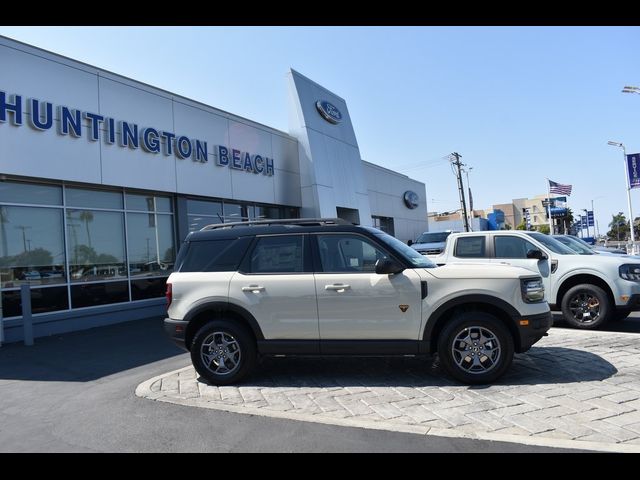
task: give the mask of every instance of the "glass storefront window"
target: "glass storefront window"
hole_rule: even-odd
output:
[[[73,188],[66,187],[65,192],[67,206],[112,209],[122,209],[123,207],[122,193],[89,189]]]
[[[79,308],[116,303],[129,302],[128,281],[116,282],[95,283],[75,285],[71,285],[71,300],[73,308]]]
[[[164,276],[171,273],[175,260],[175,249],[173,231],[173,216],[169,215],[137,213],[127,213],[127,225],[129,256],[129,271],[131,276]]]
[[[65,286],[42,288],[31,288],[31,306],[33,314],[44,313],[69,309],[67,289],[66,284]],[[2,304],[4,317],[14,317],[22,315],[21,294],[20,290],[2,291]]]
[[[224,219],[225,223],[235,222],[239,222],[248,219],[244,217],[243,218],[242,205],[238,204],[224,203]]]
[[[187,199],[187,210],[189,214],[199,214],[212,216],[217,217],[218,215],[222,216],[222,203],[220,202],[203,201],[199,200]]]
[[[66,283],[63,231],[62,224],[62,210],[55,208],[0,206],[0,279],[2,288],[8,288],[18,286],[26,282],[36,285]]]
[[[119,212],[67,209],[67,236],[70,276],[72,282],[83,282],[110,279],[126,278],[124,230],[123,214]]]
[[[0,181],[0,202],[27,204],[50,205],[62,206],[62,186],[38,184],[31,184],[19,182]]]
[[[172,205],[171,198],[151,195],[133,194],[126,194],[126,200],[127,210],[144,211],[153,211],[171,213],[172,211]]]

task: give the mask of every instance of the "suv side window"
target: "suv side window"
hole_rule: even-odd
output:
[[[304,272],[304,235],[280,235],[272,236],[258,237],[256,243],[249,260],[249,273],[291,273]]]
[[[462,258],[484,258],[486,254],[485,245],[485,236],[465,236],[457,239],[455,249],[454,256]]]
[[[347,273],[359,272],[364,273],[375,273],[375,264],[377,260],[389,258],[388,254],[364,237],[358,235],[344,234],[334,234],[330,235],[317,235],[318,245],[322,272]]]
[[[231,271],[237,270],[238,266],[248,247],[252,239],[251,237],[241,237],[236,239],[223,239],[217,240],[195,241],[190,242],[182,247],[179,253],[176,263],[176,269],[181,272],[198,272]]]
[[[514,236],[494,236],[495,258],[527,259],[527,251],[538,248],[536,246],[524,239]]]

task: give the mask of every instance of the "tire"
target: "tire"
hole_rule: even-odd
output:
[[[439,335],[438,342],[438,353],[441,365],[447,373],[457,380],[466,384],[485,384],[493,382],[505,373],[512,363],[514,352],[514,340],[507,327],[496,316],[480,311],[468,311],[454,315]],[[473,341],[473,336],[480,334],[489,339],[483,343]],[[483,347],[492,347],[491,352],[486,352]],[[479,349],[474,353],[473,348]]]
[[[563,297],[561,304],[561,308],[563,316],[567,323],[574,328],[590,330],[599,328],[605,324],[613,314],[613,310],[610,299],[605,291],[601,288],[595,285],[589,284],[579,284],[568,290]]]
[[[610,321],[620,321],[624,320],[631,314],[631,310],[623,309],[616,309],[611,316]]]
[[[256,343],[252,334],[243,326],[230,320],[222,319],[212,321],[201,327],[195,335],[190,349],[192,362],[197,372],[212,385],[227,385],[237,382],[251,372],[256,362]],[[219,356],[209,354],[214,347],[219,347]]]

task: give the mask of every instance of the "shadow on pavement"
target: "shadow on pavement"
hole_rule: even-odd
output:
[[[20,343],[5,344],[0,349],[0,380],[64,381],[77,382],[89,381],[184,353],[167,338],[163,330],[162,318],[155,317],[76,332],[35,339],[34,346],[27,347]]]
[[[341,387],[396,387],[465,386],[447,376],[438,365],[437,359],[427,360],[416,358],[360,358],[333,357],[329,358],[295,358],[265,358],[258,366],[255,372],[238,386],[279,387],[318,387],[322,388]],[[603,380],[617,374],[617,369],[610,363],[599,356],[582,350],[559,347],[534,347],[526,354],[517,354],[510,369],[495,385],[505,385],[567,384],[568,383]],[[486,388],[490,385],[468,387],[476,389]],[[205,382],[204,378],[199,378],[200,382]]]
[[[629,317],[623,320],[607,322],[601,329],[602,331],[626,333],[640,333],[640,317],[638,312],[633,312]],[[565,322],[562,316],[559,312],[554,312],[553,315],[554,322],[553,326],[565,329],[575,329]]]

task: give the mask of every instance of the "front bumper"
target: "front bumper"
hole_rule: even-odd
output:
[[[169,318],[164,318],[164,329],[166,334],[181,348],[187,350],[185,343],[185,335],[188,321],[176,320]]]
[[[640,294],[632,294],[626,304],[621,306],[622,305],[617,305],[615,306],[619,309],[633,311],[640,311]]]
[[[516,352],[521,353],[525,352],[531,348],[531,346],[541,339],[551,327],[553,324],[553,319],[551,311],[545,313],[514,318],[517,326],[519,338],[519,345],[516,345]],[[522,325],[524,320],[528,320],[528,325]]]

